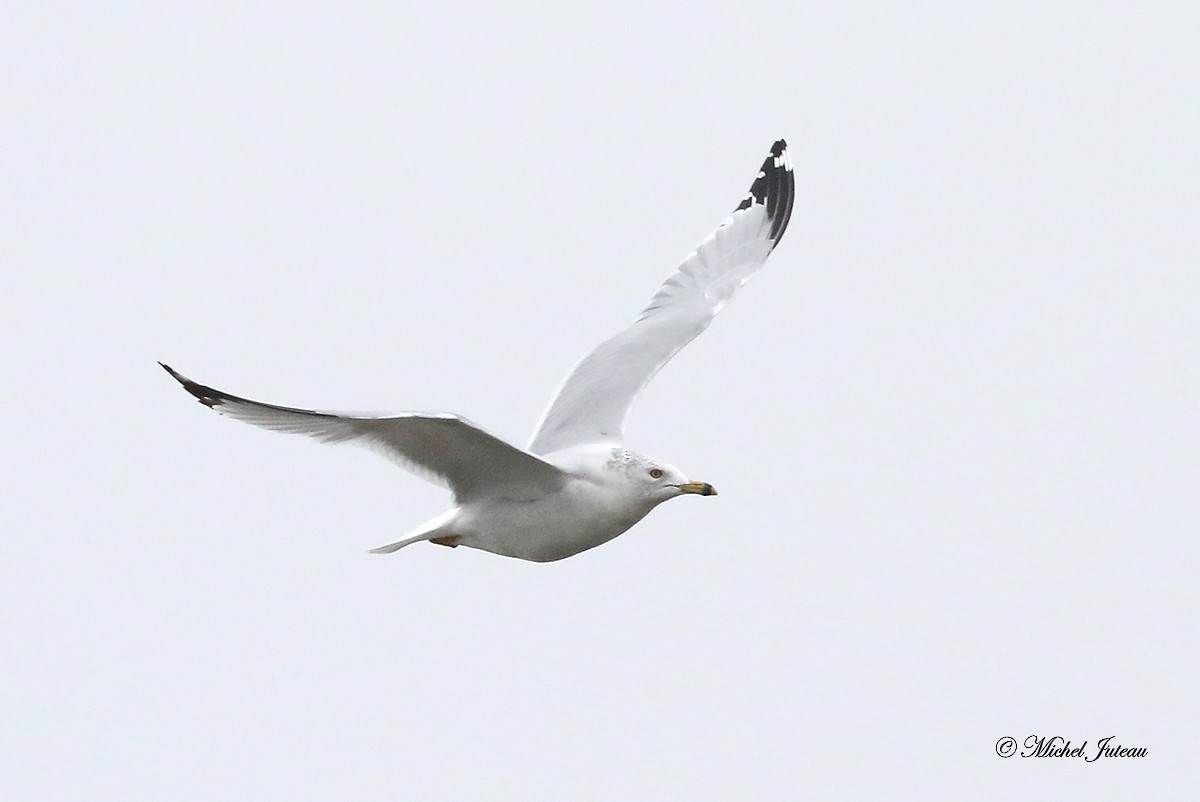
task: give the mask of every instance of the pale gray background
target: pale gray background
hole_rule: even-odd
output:
[[[398,4],[10,4],[0,31],[4,412],[0,789],[8,800],[418,799],[1181,799],[1197,791],[1196,633],[1200,466],[1198,20],[1188,4],[612,4],[586,6]],[[527,564],[478,552],[418,546],[386,558],[364,553],[444,508],[447,495],[370,454],[257,431],[203,410],[153,364],[161,358],[205,383],[264,400],[338,410],[455,410],[523,446],[549,394],[576,359],[635,314],[667,273],[740,199],[772,139],[789,138],[799,190],[791,229],[764,272],[646,392],[628,426],[632,444],[720,487],[719,498],[673,501],[614,543],[556,565]],[[999,759],[996,739],[1036,733],[1149,747],[1150,758],[1124,761]]]

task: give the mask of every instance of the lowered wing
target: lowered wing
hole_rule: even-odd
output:
[[[459,503],[482,497],[533,499],[562,487],[566,477],[560,469],[491,435],[462,418],[449,414],[408,413],[387,417],[364,417],[277,406],[239,397],[196,383],[163,363],[162,367],[201,403],[229,417],[276,431],[307,435],[327,443],[351,442],[374,447],[409,469],[448,486]]]

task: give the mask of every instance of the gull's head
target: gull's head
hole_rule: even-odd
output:
[[[655,504],[683,495],[690,494],[706,496],[717,495],[717,491],[708,483],[688,480],[680,470],[669,464],[656,459],[622,449],[614,449],[611,466],[619,470],[626,481],[634,487],[638,494]]]

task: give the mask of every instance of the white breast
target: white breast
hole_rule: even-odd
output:
[[[643,518],[653,506],[640,497],[627,492],[618,484],[576,479],[569,482],[558,492],[533,501],[519,502],[497,500],[463,509],[454,529],[462,535],[461,544],[503,555],[541,562],[559,560],[602,544],[618,536]]]

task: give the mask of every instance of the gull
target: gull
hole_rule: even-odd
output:
[[[407,412],[385,417],[356,416],[260,403],[199,384],[160,362],[163,368],[201,403],[226,416],[275,431],[302,434],[327,443],[353,442],[375,448],[410,470],[449,487],[455,506],[373,553],[390,553],[423,540],[447,547],[463,546],[535,562],[557,561],[606,543],[631,528],[662,502],[685,495],[713,496],[717,491],[708,483],[688,480],[677,467],[624,447],[623,432],[628,410],[645,385],[678,352],[705,329],[739,289],[760,270],[788,226],[794,197],[794,178],[785,140],[774,142],[749,191],[733,212],[680,263],[632,324],[600,344],[570,371],[542,416],[526,450],[519,449],[456,414]]]

